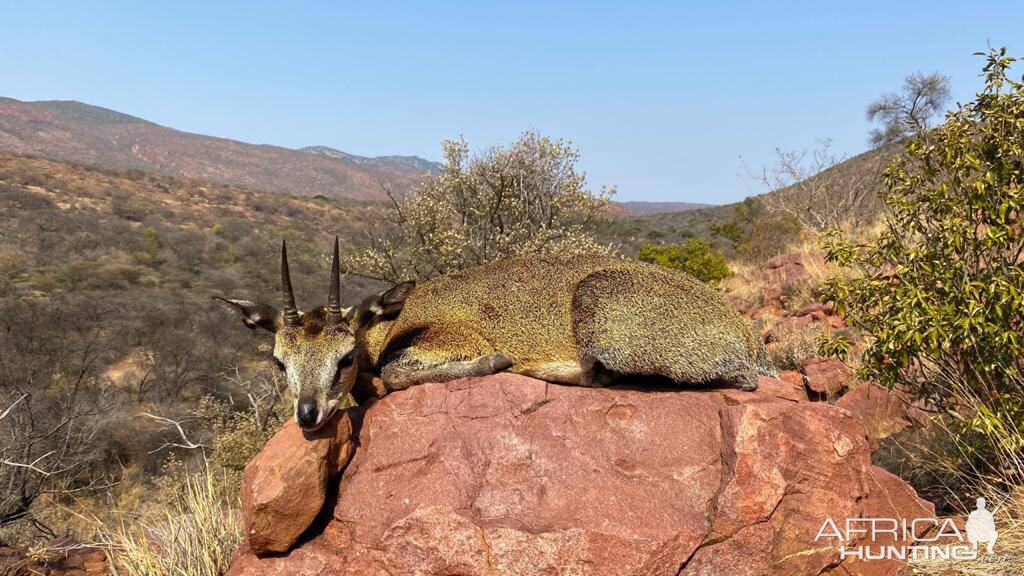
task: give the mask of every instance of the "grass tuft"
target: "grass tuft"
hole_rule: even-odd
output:
[[[112,575],[120,576],[220,576],[227,572],[231,557],[242,538],[242,530],[237,501],[225,502],[223,491],[218,488],[225,481],[205,465],[201,473],[185,476],[177,503],[155,513],[152,518],[125,518],[114,527],[103,526],[100,530],[100,539],[106,547]]]
[[[916,574],[940,576],[1004,576],[1024,574],[1024,451],[1024,425],[1012,418],[988,419],[996,399],[982,397],[969,385],[951,376],[938,377],[957,400],[957,413],[933,417],[929,426],[895,446],[906,477],[922,491],[946,500],[954,511],[965,517],[975,508],[975,498],[984,496],[994,516],[999,537],[991,556],[982,551],[978,560],[916,560],[910,563]]]

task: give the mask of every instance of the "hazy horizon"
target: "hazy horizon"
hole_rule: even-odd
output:
[[[572,140],[580,148],[591,186],[618,185],[620,201],[726,203],[763,190],[740,173],[739,154],[754,168],[771,162],[774,148],[806,149],[822,138],[831,138],[836,152],[852,156],[867,149],[864,105],[881,93],[898,89],[906,73],[938,71],[951,76],[954,101],[968,100],[978,88],[981,60],[972,53],[1005,43],[1015,53],[1023,8],[993,4],[991,9],[941,2],[925,11],[889,3],[832,8],[810,5],[782,8],[759,5],[670,6],[660,3],[498,6],[409,4],[386,7],[303,4],[283,9],[267,5],[182,3],[166,6],[64,5],[58,16],[49,5],[16,4],[5,9],[9,22],[46,22],[46,26],[15,26],[0,41],[0,95],[23,100],[74,100],[122,112],[183,131],[292,148],[323,145],[363,156],[412,155],[440,161],[440,139],[464,135],[475,149],[508,143],[526,129]]]

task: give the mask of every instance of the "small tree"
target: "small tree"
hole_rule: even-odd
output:
[[[918,72],[906,77],[900,93],[886,93],[866,107],[866,116],[869,121],[881,123],[879,128],[872,130],[869,137],[870,143],[874,146],[880,146],[896,142],[912,136],[923,137],[931,125],[933,119],[944,112],[945,107],[951,96],[948,77],[936,72],[925,74]]]
[[[384,230],[376,230],[367,235],[366,249],[347,258],[346,265],[349,271],[394,282],[412,279],[421,280],[518,254],[583,253],[615,253],[615,247],[598,243],[590,230],[590,224],[606,217],[609,197],[615,191],[603,189],[596,195],[586,188],[585,175],[577,170],[579,152],[568,143],[528,132],[508,147],[495,147],[478,156],[470,156],[466,140],[444,141],[442,145],[446,161],[440,173],[431,176],[407,196],[399,199],[389,192],[391,205]]]
[[[749,176],[764,186],[770,192],[760,197],[770,211],[787,215],[806,229],[816,233],[827,227],[847,226],[854,229],[875,217],[880,209],[875,183],[881,166],[869,161],[862,166],[843,165],[848,158],[831,153],[831,140],[819,140],[819,146],[811,151],[796,152],[775,148],[776,162],[770,167],[762,168],[761,174],[755,174],[744,164]]]
[[[792,215],[784,211],[772,211],[767,208],[762,197],[749,197],[733,206],[731,218],[724,222],[709,225],[712,233],[726,240],[737,256],[746,261],[760,263],[767,259],[784,253],[792,243],[799,239],[803,227]]]
[[[931,132],[927,141],[918,138],[907,146],[906,154],[893,158],[884,175],[886,212],[884,232],[875,243],[858,247],[831,234],[825,243],[830,261],[858,268],[861,274],[851,279],[833,278],[826,285],[826,298],[835,302],[851,323],[871,336],[863,358],[862,376],[892,386],[901,383],[951,413],[957,408],[956,396],[944,382],[962,382],[981,397],[991,399],[996,414],[1021,422],[1024,394],[1020,386],[1024,357],[1024,235],[1020,218],[1024,204],[1024,85],[1007,76],[1012,61],[1002,49],[988,54],[985,89],[973,101],[950,114],[945,124]]]
[[[706,238],[693,238],[681,244],[662,245],[650,243],[641,246],[636,257],[642,261],[685,272],[707,283],[714,284],[730,275],[728,264],[724,256],[716,250]]]

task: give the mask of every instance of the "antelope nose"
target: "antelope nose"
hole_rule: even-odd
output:
[[[296,411],[296,419],[300,426],[304,428],[311,428],[316,424],[318,415],[317,405],[315,400],[310,399],[306,400],[299,400]]]

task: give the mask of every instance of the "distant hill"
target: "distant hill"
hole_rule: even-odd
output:
[[[899,154],[905,144],[901,142],[870,150],[838,163],[829,170],[809,178],[804,186],[794,185],[754,196],[747,200],[759,201],[768,206],[778,206],[780,198],[793,207],[809,204],[806,194],[811,187],[820,187],[822,194],[830,199],[830,204],[843,205],[841,198],[847,193],[850,185],[865,185],[871,189],[858,204],[843,208],[864,220],[869,220],[880,213],[883,207],[880,195],[882,190],[881,173],[889,159]],[[676,243],[695,236],[715,237],[714,227],[730,222],[739,203],[705,206],[682,211],[637,213],[630,211],[629,215],[621,215],[601,225],[600,230],[602,239],[621,243],[628,254],[645,242]]]
[[[394,155],[375,157],[364,157],[350,154],[327,146],[317,145],[319,146],[307,146],[298,150],[327,157],[345,160],[359,165],[384,169],[408,170],[418,172],[438,172],[441,168],[441,164],[415,156],[408,156]]]
[[[635,216],[654,214],[680,212],[704,208],[710,206],[709,204],[681,202],[628,201],[624,202],[616,202],[614,203],[624,208],[629,215]]]
[[[228,139],[183,132],[111,110],[74,101],[49,101],[27,102],[0,97],[0,150],[70,161],[115,170],[141,170],[299,196],[318,196],[371,200],[385,198],[380,182],[387,182],[398,193],[407,190],[439,165],[420,158],[408,156],[361,157],[322,146],[296,150],[270,145],[256,145]]]

